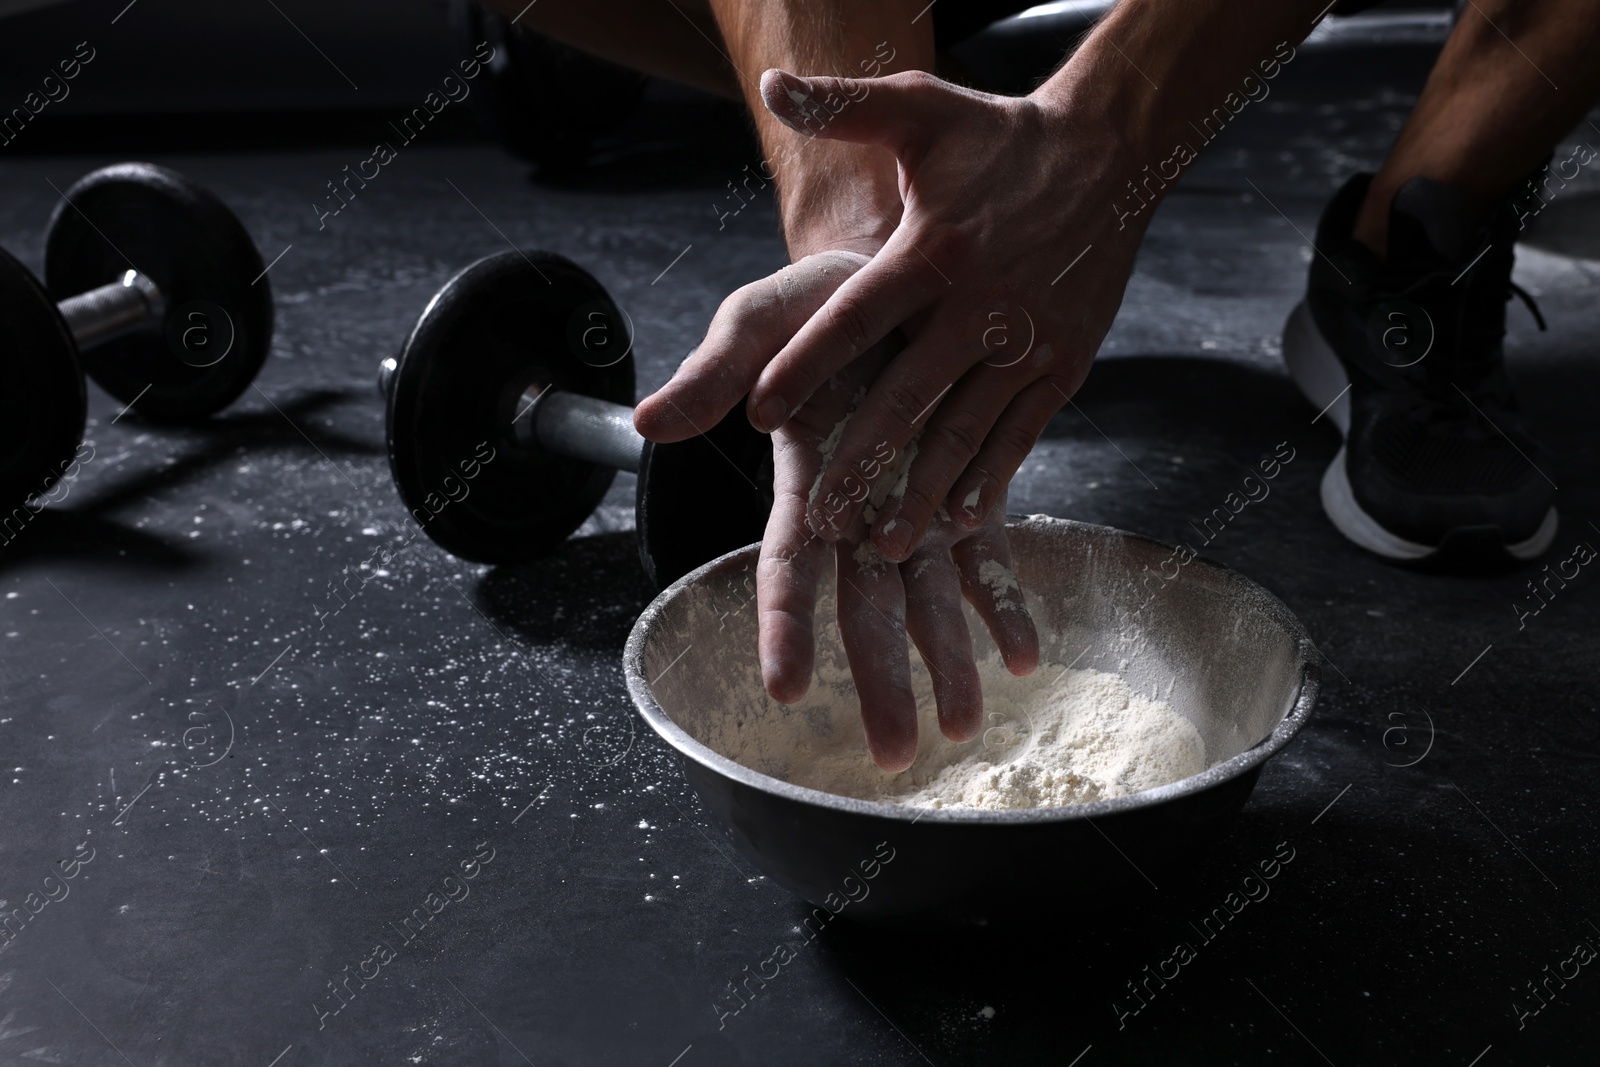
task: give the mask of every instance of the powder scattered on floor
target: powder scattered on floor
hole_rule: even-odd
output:
[[[1135,693],[1117,674],[1045,664],[1027,678],[1010,675],[997,655],[979,663],[987,729],[976,740],[957,746],[940,734],[928,671],[913,651],[913,686],[919,707],[919,752],[911,769],[894,776],[877,769],[867,752],[856,693],[848,671],[835,640],[821,642],[813,688],[800,703],[786,707],[766,699],[755,669],[742,679],[731,679],[729,714],[715,717],[702,741],[734,761],[792,783],[836,794],[921,808],[1015,809],[1066,806],[1123,796],[1186,778],[1206,768],[1204,745],[1195,727],[1166,704]]]

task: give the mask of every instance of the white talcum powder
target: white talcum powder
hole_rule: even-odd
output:
[[[786,707],[766,699],[756,669],[731,684],[729,713],[714,717],[701,741],[738,763],[798,785],[845,796],[922,808],[1013,809],[1055,807],[1115,798],[1174,782],[1206,768],[1204,743],[1195,727],[1167,704],[1135,693],[1117,674],[1045,664],[1027,678],[1010,675],[997,655],[978,663],[984,701],[984,730],[976,740],[957,746],[940,733],[929,672],[912,651],[912,679],[919,709],[919,751],[912,768],[895,776],[879,770],[868,755],[856,692],[842,656],[825,655],[821,646],[813,687],[800,703]]]

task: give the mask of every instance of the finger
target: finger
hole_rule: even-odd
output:
[[[796,433],[815,443],[815,447],[807,456],[807,517],[812,537],[816,530],[833,526],[835,518],[850,501],[838,494],[824,495],[820,493],[820,469],[849,421],[857,397],[865,395],[867,389],[900,346],[897,331],[826,382],[824,387],[780,430],[775,433],[775,437]],[[863,528],[852,529],[853,541],[865,540],[868,532]]]
[[[738,289],[721,303],[701,344],[687,357],[667,384],[637,405],[634,415],[635,427],[647,438],[665,443],[698,435],[718,423],[749,392],[763,369],[841,284],[869,260],[859,253],[829,252],[812,256]]]
[[[933,301],[949,285],[932,261],[918,251],[915,235],[902,223],[872,260],[843,283],[764,367],[751,390],[747,410],[752,425],[765,433],[776,429],[806,401],[819,386]]]
[[[894,486],[877,509],[872,532],[874,543],[886,558],[895,561],[906,560],[923,540],[929,525],[945,502],[954,483],[967,469],[1023,381],[1019,375],[980,366],[967,373],[928,418],[916,442],[916,453],[903,475],[905,486]]]
[[[898,567],[881,559],[866,541],[859,544],[841,543],[835,546],[838,625],[858,694],[869,750],[875,763],[886,772],[898,773],[910,767],[917,754],[917,706],[911,683],[905,624],[905,592]]]
[[[821,460],[818,431],[808,431],[796,422],[773,436],[774,501],[761,547],[757,571],[758,647],[764,686],[771,697],[786,704],[800,700],[809,688],[814,666],[814,614],[817,585],[830,558],[829,546],[808,529],[805,513]],[[819,422],[828,422],[848,410],[851,397],[846,387],[825,390],[814,402]]]
[[[764,686],[771,698],[790,705],[800,700],[809,688],[814,666],[814,614],[817,587],[828,558],[828,546],[809,531],[804,520],[805,495],[791,491],[776,493],[763,540],[757,569],[758,653]]]
[[[1003,525],[995,524],[957,543],[951,551],[964,594],[984,621],[1009,671],[1018,676],[1029,674],[1038,667],[1039,641],[1033,621],[1026,607],[1022,590],[1013,572],[1009,545]]]
[[[982,100],[981,94],[954,85],[924,71],[909,71],[878,78],[801,77],[776,68],[765,71],[760,85],[763,102],[772,115],[794,131],[810,137],[833,139],[883,146],[898,155],[915,153],[933,133],[948,126],[952,97]]]
[[[963,610],[960,580],[948,550],[942,545],[925,546],[900,568],[906,592],[907,612],[907,631],[929,669],[942,733],[952,742],[963,743],[976,738],[982,725],[983,699],[971,639]]]
[[[977,454],[958,478],[947,498],[948,512],[959,528],[971,530],[981,526],[1055,413],[1068,402],[1069,393],[1062,378],[1048,375],[1026,387],[1010,403],[991,428]]]
[[[838,444],[825,463],[819,489],[821,495],[842,495],[852,502],[838,514],[835,528],[818,528],[819,535],[835,540],[851,527],[867,501],[876,509],[906,487],[892,483],[917,456],[908,446],[956,382],[983,356],[974,335],[964,345],[954,324],[961,316],[942,308],[934,313],[919,335],[885,368],[846,426]]]

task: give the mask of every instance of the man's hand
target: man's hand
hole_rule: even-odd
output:
[[[819,581],[828,565],[835,566],[839,626],[860,698],[870,751],[881,768],[900,772],[916,757],[916,704],[911,690],[907,634],[917,646],[932,672],[942,731],[954,741],[971,740],[981,725],[982,699],[961,600],[964,594],[985,620],[1010,669],[1024,675],[1037,665],[1039,642],[1019,590],[994,579],[1012,566],[999,507],[992,522],[970,531],[942,521],[903,565],[882,559],[865,539],[864,525],[835,545],[822,539],[807,524],[808,509],[824,507],[816,491],[826,441],[893,354],[881,345],[828,381],[796,416],[774,434],[775,498],[758,565],[759,640],[764,686],[775,699],[793,704],[808,691],[814,666],[814,616]],[[738,403],[740,385],[724,371],[731,351],[775,353],[850,278],[872,261],[866,252],[838,249],[810,255],[770,276],[739,289],[722,303],[700,348],[687,359],[675,378],[728,409]],[[675,421],[669,394],[658,394],[641,405],[641,423]],[[880,447],[877,461],[892,467],[896,458]]]
[[[999,521],[1006,486],[1048,421],[1080,385],[1122,299],[1135,251],[1157,203],[1209,137],[1199,127],[1237,96],[1242,77],[1273,67],[1274,42],[1298,41],[1329,9],[1323,0],[1122,0],[1059,70],[1028,98],[1006,98],[958,88],[930,76],[933,41],[927,22],[899,17],[919,0],[817,7],[821,0],[711,0],[737,70],[765,69],[758,95],[742,83],[779,182],[784,228],[795,265],[725,301],[706,340],[670,383],[635,409],[638,430],[655,441],[683,440],[725,416],[746,394],[752,424],[775,434],[778,497],[764,543],[760,580],[762,663],[769,693],[797,700],[810,680],[811,625],[823,540],[836,542],[842,622],[876,760],[889,770],[908,766],[915,752],[902,623],[940,680],[941,725],[952,738],[973,730],[969,636],[950,590],[960,586],[979,606],[1013,670],[1026,674],[1037,657],[1037,637],[997,604],[985,606],[970,561],[1004,557]],[[914,436],[920,446],[902,487],[873,515],[872,546],[884,557],[884,569],[861,547],[863,505]],[[881,78],[794,77],[779,67],[853,74],[880,40],[914,70]],[[903,352],[872,351],[896,329],[912,337]],[[830,454],[816,447],[852,411]],[[956,529],[928,529],[948,514]]]
[[[859,148],[893,158],[904,212],[881,249],[775,354],[730,349],[718,370],[729,384],[715,401],[672,381],[661,393],[701,425],[726,414],[722,401],[748,387],[748,414],[756,428],[773,431],[795,416],[821,385],[894,329],[909,323],[914,340],[878,378],[823,473],[820,496],[845,505],[814,528],[827,540],[843,537],[861,508],[844,489],[848,478],[859,479],[882,441],[897,450],[919,432],[922,443],[902,503],[876,516],[873,541],[890,560],[906,560],[941,504],[964,527],[980,524],[1046,424],[1078,387],[1119,306],[1137,247],[1156,205],[1209,138],[1199,125],[1235,111],[1242,87],[1271,76],[1282,48],[1302,38],[1328,6],[1313,0],[1245,4],[1232,0],[1126,0],[1115,7],[1060,70],[1028,97],[1002,97],[956,87],[918,69],[875,79],[793,76],[771,61],[760,83],[764,119],[811,138],[818,149]]]
[[[760,656],[766,688],[775,699],[796,703],[808,690],[814,666],[814,613],[819,583],[830,561],[834,567],[839,630],[860,701],[869,750],[881,769],[898,773],[911,765],[917,754],[917,708],[911,685],[907,635],[914,642],[931,673],[941,732],[955,743],[971,741],[981,729],[983,703],[970,635],[962,609],[963,596],[976,607],[1013,674],[1029,674],[1039,663],[1038,639],[1019,587],[1010,579],[1011,559],[1003,525],[1004,493],[992,519],[975,530],[959,529],[941,513],[918,548],[901,564],[885,559],[867,539],[864,523],[833,544],[819,538],[806,519],[818,506],[817,485],[830,443],[849,427],[855,402],[888,360],[894,348],[884,344],[869,351],[821,387],[799,413],[774,434],[775,500],[763,542],[756,580],[760,615]],[[875,460],[891,473],[901,457],[881,446]]]
[[[1129,169],[1129,148],[1106,133],[1115,124],[1068,124],[1060,107],[961,89],[917,71],[874,80],[799,78],[768,70],[762,96],[772,114],[799,132],[888,149],[898,161],[903,216],[880,252],[839,288],[775,355],[747,346],[727,348],[714,372],[722,387],[715,393],[680,375],[661,393],[702,424],[722,417],[732,400],[749,393],[748,411],[757,428],[772,431],[788,424],[826,382],[902,323],[916,323],[912,343],[879,375],[823,471],[817,499],[832,505],[809,513],[813,531],[830,542],[844,537],[861,512],[861,497],[848,487],[868,479],[875,449],[901,450],[918,433],[920,446],[903,496],[878,513],[872,533],[876,548],[891,561],[909,560],[941,506],[965,531],[980,528],[1049,419],[1079,387],[1121,301],[1143,221],[1118,219],[1109,190]]]

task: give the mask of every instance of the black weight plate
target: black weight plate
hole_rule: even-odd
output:
[[[722,554],[762,539],[773,501],[772,439],[750,427],[742,402],[706,434],[671,444],[646,444],[639,474],[636,513],[641,560],[652,581],[661,588]]]
[[[86,417],[85,382],[68,328],[48,295],[24,266],[0,249],[0,508],[0,543],[9,542],[30,517],[22,503],[49,490],[69,466],[83,435]]]
[[[622,404],[633,402],[634,373],[626,322],[594,277],[562,256],[546,252],[507,252],[481,259],[452,278],[430,302],[398,358],[386,411],[390,467],[405,505],[435,543],[463,559],[496,564],[528,561],[554,550],[592,513],[613,481],[614,469],[518,445],[509,435],[522,392],[534,382]]]
[[[156,328],[115,339],[79,354],[87,373],[108,392],[150,418],[177,420],[203,417],[226,407],[252,382],[270,351],[273,305],[262,259],[242,224],[220,200],[175,171],[145,163],[125,163],[97,170],[73,184],[52,215],[46,241],[45,282],[56,301],[114,281],[131,267],[152,279],[167,299],[167,321]]]

